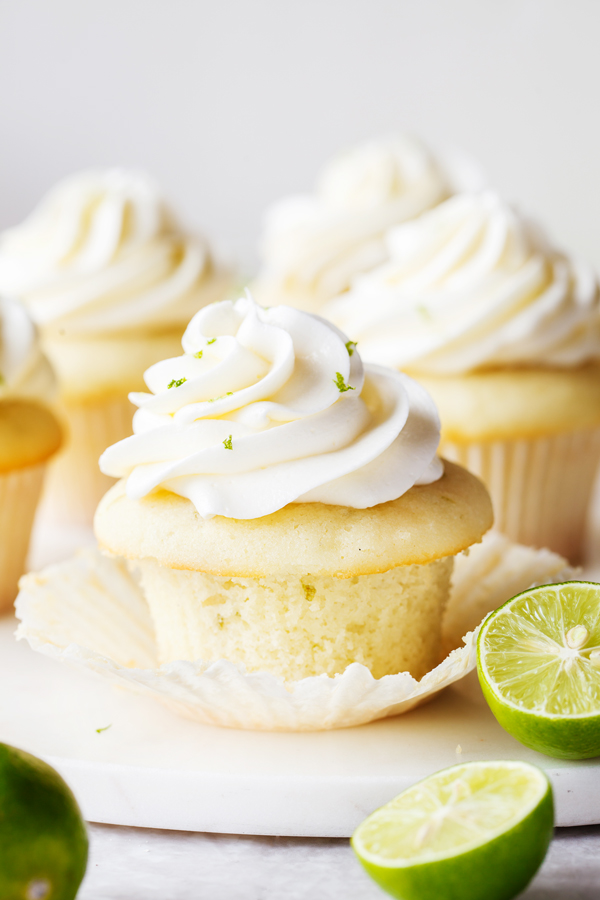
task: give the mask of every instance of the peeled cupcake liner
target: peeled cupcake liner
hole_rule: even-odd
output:
[[[600,427],[531,439],[514,439],[460,443],[443,441],[439,451],[445,458],[464,466],[483,480],[491,494],[495,516],[495,528],[516,542],[539,548],[547,547],[574,563],[580,563],[583,553],[592,489],[600,460]]]
[[[42,463],[17,469],[0,474],[0,614],[12,605],[18,592],[19,579],[25,570],[25,565],[33,522],[42,487],[47,463]]]
[[[117,480],[101,473],[98,466],[98,458],[107,447],[130,435],[132,431],[133,407],[125,394],[81,402],[61,402],[57,411],[66,426],[67,440],[64,448],[50,466],[43,498],[43,517],[50,521],[88,526],[92,523],[95,510],[101,498]]]
[[[333,678],[324,674],[289,682],[268,673],[246,672],[243,667],[224,659],[213,662],[181,661],[158,665],[154,633],[146,602],[129,566],[122,558],[102,556],[98,550],[82,550],[72,560],[23,577],[15,611],[20,621],[16,638],[27,640],[32,648],[54,659],[86,668],[131,689],[153,697],[180,714],[206,724],[242,729],[292,731],[322,730],[355,726],[411,710],[472,670],[476,663],[476,641],[481,619],[493,608],[534,583],[559,583],[574,574],[557,555],[516,546],[502,535],[492,534],[459,561],[459,576],[448,606],[449,626],[443,639],[447,647],[461,640],[451,630],[466,620],[472,623],[461,647],[451,649],[446,658],[419,681],[406,672],[375,679],[366,667],[355,662]],[[508,576],[509,592],[502,592],[503,579]],[[450,615],[452,610],[465,610],[463,617]]]

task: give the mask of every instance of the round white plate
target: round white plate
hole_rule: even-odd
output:
[[[484,702],[474,674],[448,689],[427,705],[402,716],[351,729],[312,733],[276,733],[246,732],[205,726],[178,717],[151,700],[132,694],[82,670],[65,666],[32,651],[26,643],[14,641],[15,619],[5,618],[0,621],[0,740],[24,748],[54,765],[72,786],[88,821],[136,826],[233,833],[348,837],[365,816],[421,777],[460,761],[497,758],[530,760],[545,768],[554,783],[558,826],[600,823],[600,760],[576,762],[553,760],[522,747],[498,726]]]

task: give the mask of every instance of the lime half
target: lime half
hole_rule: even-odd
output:
[[[74,900],[86,869],[88,845],[85,827],[76,800],[62,777],[51,767],[36,757],[0,742],[0,897],[4,900]]]
[[[511,734],[528,747],[554,757],[581,759],[600,755],[600,585],[586,582],[569,582],[562,584],[533,588],[517,596],[486,617],[478,639],[478,674],[485,697],[499,723]]]
[[[519,761],[486,761],[461,764],[434,774],[405,791],[362,823],[352,837],[352,846],[364,868],[382,888],[394,897],[404,900],[510,900],[525,888],[544,859],[553,832],[553,802],[551,786],[545,774],[535,766]]]

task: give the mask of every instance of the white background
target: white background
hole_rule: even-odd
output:
[[[320,165],[334,151],[369,136],[409,131],[436,142],[462,148],[479,159],[497,190],[543,220],[557,241],[600,266],[600,2],[593,0],[167,0],[0,0],[0,226],[18,222],[57,178],[86,165],[140,165],[154,174],[189,222],[205,231],[221,246],[251,264],[265,204],[287,192],[310,189]]]

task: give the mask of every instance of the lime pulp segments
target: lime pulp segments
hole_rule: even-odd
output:
[[[500,725],[526,746],[550,756],[572,759],[600,756],[600,585],[586,582],[569,582],[562,584],[533,588],[513,598],[488,616],[482,626],[477,646],[479,680],[488,704]]]
[[[389,894],[402,900],[509,900],[525,888],[543,861],[552,836],[554,815],[552,790],[546,775],[536,767],[520,761],[485,761],[461,764],[434,774],[408,789],[369,817],[357,829],[352,839],[353,849],[367,872]]]

